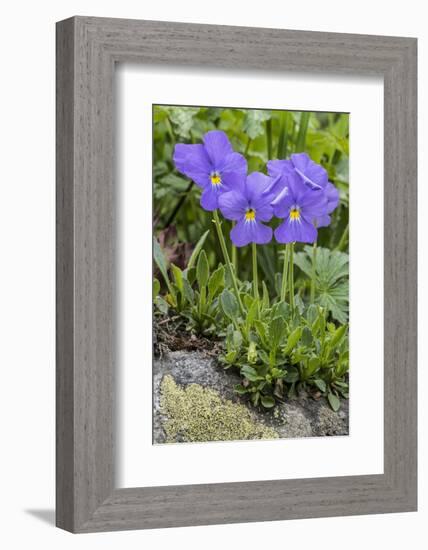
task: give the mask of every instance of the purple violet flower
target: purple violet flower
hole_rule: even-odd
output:
[[[173,159],[177,170],[191,179],[202,189],[201,206],[208,211],[212,211],[218,208],[218,199],[221,194],[243,184],[247,173],[247,162],[241,154],[234,152],[227,136],[223,131],[212,130],[206,133],[203,138],[203,144],[176,144]]]
[[[266,244],[272,240],[272,229],[261,222],[269,222],[273,216],[273,208],[271,205],[274,195],[268,191],[272,186],[272,178],[261,173],[255,172],[247,176],[245,185],[228,192],[222,193],[219,197],[219,207],[224,217],[237,222],[231,231],[230,236],[232,241],[238,248],[252,243],[261,244]]]
[[[329,225],[331,221],[331,218],[329,214],[333,212],[339,203],[339,192],[337,188],[329,181],[324,191],[327,200],[326,213],[316,219],[316,227],[324,227]]]
[[[318,203],[314,207],[299,209],[303,220],[298,225],[294,224],[288,228],[288,233],[293,227],[293,233],[300,234],[301,239],[295,239],[301,242],[313,242],[317,237],[316,228],[327,226],[332,222],[329,215],[339,204],[339,193],[337,189],[328,179],[327,171],[320,165],[311,160],[307,153],[292,154],[289,160],[273,160],[268,162],[268,173],[276,179],[275,190],[278,196],[284,198],[285,194],[284,190],[288,187],[290,181],[292,182],[291,186],[295,193],[299,190],[299,180],[303,187],[299,192],[302,196],[300,200]],[[285,227],[283,223],[279,232],[280,239],[285,239]],[[285,204],[284,201],[276,201],[275,215],[282,217],[277,214],[279,205]],[[313,196],[309,193],[305,194],[304,190],[319,193]],[[279,242],[294,242],[289,234],[289,240],[282,240]],[[295,211],[293,220],[301,219]],[[309,222],[313,229],[305,225],[305,221]],[[302,214],[304,209],[307,215]],[[308,240],[301,240],[303,238]]]
[[[282,190],[272,202],[275,216],[284,220],[275,231],[275,237],[278,242],[283,243],[301,242],[312,243],[317,240],[317,230],[315,226],[316,220],[320,217],[326,215],[327,203],[327,197],[322,189],[315,190],[304,183],[300,175],[294,170],[283,174],[281,181],[286,183]]]
[[[309,156],[305,153],[299,153],[295,154],[292,154],[289,160],[273,160],[268,162],[268,171],[271,176],[277,176],[294,170],[301,178],[304,183],[314,190],[325,189],[328,183],[328,175],[326,170],[320,165],[311,160]]]

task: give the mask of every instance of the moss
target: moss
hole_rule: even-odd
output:
[[[205,388],[197,383],[184,387],[178,386],[172,376],[166,375],[163,379],[161,385],[161,415],[165,418],[162,425],[166,435],[166,442],[195,442],[241,440],[268,439],[278,438],[278,434],[274,429],[254,420],[249,410],[243,405],[222,398],[218,392],[210,388]]]

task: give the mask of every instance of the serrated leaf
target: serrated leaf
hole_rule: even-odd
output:
[[[286,323],[282,317],[276,317],[271,320],[269,327],[269,331],[270,343],[273,350],[276,350],[285,334],[286,328]]]
[[[349,290],[348,278],[349,270],[349,258],[348,254],[336,250],[332,251],[326,248],[321,247],[317,248],[316,265],[316,301],[332,313],[333,318],[342,323],[346,323],[348,318]],[[312,247],[306,245],[303,251],[299,252],[294,255],[294,262],[309,278],[312,277]]]

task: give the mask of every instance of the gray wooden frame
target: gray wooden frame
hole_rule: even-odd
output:
[[[347,515],[413,511],[417,508],[416,300],[416,172],[417,168],[416,129],[416,39],[410,38],[371,36],[114,19],[76,17],[57,23],[57,471],[57,526],[73,532],[86,532]],[[384,348],[384,474],[377,475],[182,486],[116,489],[114,485],[114,363],[115,218],[113,102],[115,62],[154,63],[254,70],[327,72],[383,76],[384,82],[385,279]]]

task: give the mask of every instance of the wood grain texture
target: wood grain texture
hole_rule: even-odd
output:
[[[82,532],[289,519],[294,518],[411,511],[416,510],[417,490],[416,407],[416,121],[416,39],[373,36],[95,18],[77,17],[57,23],[57,525],[72,532]],[[322,72],[383,76],[385,93],[385,312],[384,323],[385,351],[385,376],[384,475],[378,475],[165,487],[118,489],[114,488],[115,426],[114,420],[115,316],[115,214],[113,104],[115,62],[192,66],[228,70]]]

